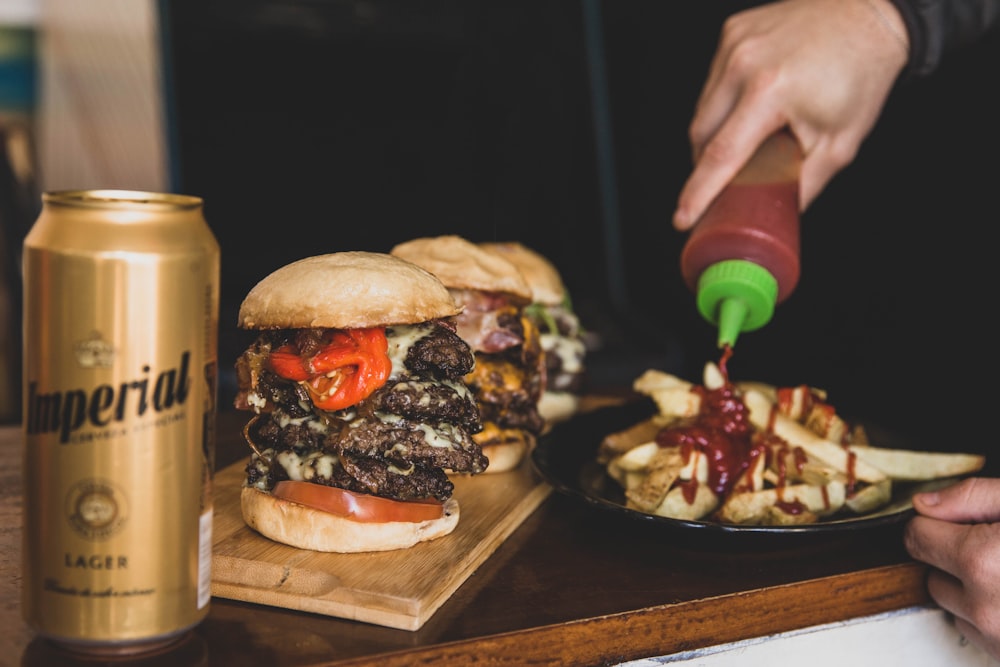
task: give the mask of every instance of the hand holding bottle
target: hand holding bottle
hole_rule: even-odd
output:
[[[889,92],[907,60],[907,33],[899,15],[888,0],[781,0],[732,15],[726,22],[689,130],[695,166],[679,197],[672,224],[679,230],[689,230],[765,139],[787,125],[805,152],[800,183],[799,207],[804,211],[837,172],[850,162],[876,122]]]

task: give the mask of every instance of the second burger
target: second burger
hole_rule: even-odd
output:
[[[413,239],[395,246],[390,253],[424,268],[438,277],[464,309],[457,319],[457,333],[472,347],[476,360],[475,370],[465,378],[481,409],[484,430],[472,436],[490,461],[486,473],[503,472],[517,467],[534,445],[545,424],[538,407],[543,388],[544,362],[538,328],[525,316],[524,309],[532,300],[531,288],[515,265],[459,236],[445,235]]]

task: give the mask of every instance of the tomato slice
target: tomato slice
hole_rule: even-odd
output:
[[[275,496],[359,522],[372,523],[399,522],[419,522],[438,519],[444,515],[444,503],[432,498],[407,501],[400,501],[309,482],[286,480],[276,484],[271,493]]]

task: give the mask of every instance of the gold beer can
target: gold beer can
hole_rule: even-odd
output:
[[[163,649],[188,634],[208,613],[211,593],[212,485],[215,451],[220,249],[204,218],[201,197],[117,190],[86,190],[43,193],[41,213],[24,241],[23,460],[24,498],[22,607],[24,619],[39,635],[70,650],[95,655],[125,655]]]

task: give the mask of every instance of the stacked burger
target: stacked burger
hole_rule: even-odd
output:
[[[448,472],[476,474],[486,470],[488,462],[474,436],[482,430],[479,406],[463,379],[472,372],[476,361],[468,344],[456,332],[456,318],[463,310],[436,276],[408,261],[382,253],[342,252],[301,259],[268,275],[249,292],[240,307],[239,326],[261,332],[236,363],[239,385],[236,407],[255,413],[243,432],[253,452],[240,498],[245,523],[267,537],[300,548],[337,552],[382,551],[407,547],[451,533],[459,520],[459,505]]]
[[[557,268],[543,255],[519,242],[484,242],[479,246],[508,260],[518,268],[532,291],[532,303],[525,308],[525,314],[538,329],[545,362],[543,390],[539,403],[539,411],[549,426],[569,418],[578,411],[580,395],[585,381],[585,359],[587,351],[580,321],[572,306],[567,289]]]
[[[422,267],[440,279],[463,309],[457,320],[457,333],[473,350],[476,360],[475,369],[464,378],[482,410],[483,431],[472,435],[490,461],[486,473],[503,472],[517,467],[534,445],[545,424],[537,406],[543,390],[544,361],[538,331],[523,309],[532,302],[532,292],[523,275],[513,263],[459,236],[445,235],[413,239],[395,246],[390,253]]]

